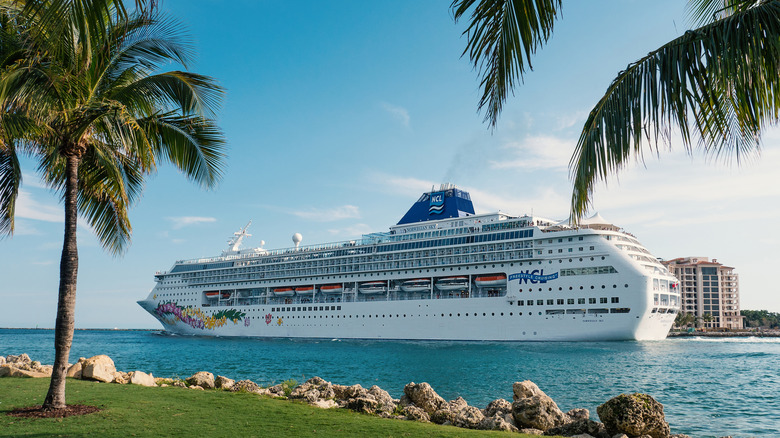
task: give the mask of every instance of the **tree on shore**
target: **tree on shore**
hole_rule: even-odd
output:
[[[780,313],[772,312],[765,310],[741,310],[740,313],[745,319],[745,327],[756,328],[776,329],[780,328]]]
[[[129,14],[118,0],[27,0],[3,9],[3,32],[15,35],[16,46],[3,46],[0,79],[2,122],[0,126],[0,233],[13,234],[13,214],[21,179],[19,153],[37,161],[38,171],[46,184],[61,195],[65,209],[65,226],[55,330],[55,354],[52,377],[43,409],[65,408],[65,375],[73,336],[78,258],[76,232],[79,213],[93,229],[105,250],[117,256],[125,252],[132,233],[127,210],[142,196],[144,177],[155,172],[159,162],[170,162],[201,187],[212,188],[221,178],[225,144],[223,136],[213,119],[224,92],[212,78],[185,71],[157,72],[170,63],[186,67],[192,56],[192,46],[178,22],[161,14],[156,8],[138,8]]]
[[[689,13],[697,26],[631,64],[617,75],[601,98],[589,113],[570,163],[573,185],[571,204],[572,220],[578,221],[589,208],[595,184],[622,169],[631,158],[641,158],[644,142],[653,153],[657,153],[678,132],[685,148],[690,154],[696,145],[709,154],[717,156],[733,155],[738,163],[744,155],[758,151],[763,128],[769,124],[776,124],[780,118],[780,20],[780,0],[689,0]],[[562,0],[452,0],[451,9],[456,21],[468,15],[470,22],[464,34],[468,36],[466,52],[482,77],[483,94],[479,106],[491,126],[495,126],[507,94],[531,67],[531,56],[546,43],[552,34],[555,21],[561,12]]]
[[[688,327],[694,326],[697,318],[694,314],[685,312],[679,312],[675,318],[674,325],[679,328]]]

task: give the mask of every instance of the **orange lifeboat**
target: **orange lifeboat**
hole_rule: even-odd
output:
[[[501,286],[506,286],[506,275],[502,274],[497,274],[495,275],[479,276],[475,279],[475,283],[478,287]]]

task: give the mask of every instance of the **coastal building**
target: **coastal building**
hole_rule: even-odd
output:
[[[704,328],[717,328],[740,329],[744,327],[744,319],[740,314],[739,285],[738,274],[734,273],[734,268],[718,263],[717,259],[711,260],[707,257],[684,257],[661,262],[669,271],[679,279],[679,285],[682,301],[681,312],[693,314],[702,320]]]

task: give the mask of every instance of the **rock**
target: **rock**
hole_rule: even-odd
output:
[[[311,405],[319,408],[326,409],[337,408],[338,404],[332,399],[329,399],[325,400],[318,400],[312,403],[310,403]]]
[[[334,396],[336,400],[346,400],[354,398],[363,398],[368,395],[368,391],[360,385],[356,384],[351,386],[337,385],[331,385],[334,392]]]
[[[268,388],[267,389],[272,396],[286,398],[285,390],[285,386],[281,384],[277,384]]]
[[[214,382],[216,388],[218,388],[226,390],[230,390],[235,383],[235,381],[226,377],[222,376],[217,376]]]
[[[6,358],[6,363],[15,365],[18,368],[22,368],[21,365],[26,365],[31,363],[31,359],[25,352],[20,355],[8,355]]]
[[[537,396],[547,396],[533,381],[528,380],[521,382],[515,382],[513,385],[513,401],[517,401],[519,399],[532,397]]]
[[[6,377],[10,376],[11,370],[13,367],[10,365],[4,365],[0,366],[0,377]]]
[[[108,383],[114,380],[114,373],[116,370],[113,360],[109,356],[103,355],[97,355],[85,360],[82,365],[82,379],[87,380],[94,380]]]
[[[376,400],[377,404],[376,412],[383,414],[388,415],[395,411],[396,407],[396,404],[388,392],[384,390],[376,385],[373,385],[367,392],[368,396],[372,397]]]
[[[424,382],[419,384],[412,382],[404,386],[404,393],[414,405],[421,408],[430,415],[446,406],[447,402],[437,394],[429,384]]]
[[[179,380],[172,382],[172,386],[176,387],[187,388],[187,386],[185,382]]]
[[[214,375],[209,372],[201,371],[194,374],[185,380],[188,385],[193,386],[199,386],[205,389],[215,389]]]
[[[629,438],[626,434],[620,433],[615,435],[611,438]]]
[[[258,385],[250,380],[243,380],[235,383],[230,389],[231,392],[247,392],[254,393],[260,395],[271,395],[270,391],[266,388],[262,388]]]
[[[511,413],[512,409],[511,403],[504,399],[498,399],[490,402],[484,410],[483,413],[486,417],[492,417],[496,415],[503,416],[508,413]]]
[[[576,435],[572,435],[571,438],[596,438],[588,434],[578,434]]]
[[[130,382],[130,377],[128,373],[123,372],[119,371],[117,371],[113,373],[114,377],[112,381],[112,383],[122,384],[126,384]]]
[[[597,412],[607,431],[611,436],[621,432],[631,436],[649,435],[653,438],[668,438],[670,434],[670,428],[664,417],[663,406],[649,395],[638,393],[628,395],[622,394],[597,407]]]
[[[187,388],[194,390],[204,390],[206,389],[198,385],[192,385]]]
[[[552,436],[557,435],[570,437],[585,434],[593,437],[606,438],[610,438],[610,435],[606,431],[605,426],[601,423],[588,419],[581,419],[556,427],[545,430],[544,435]]]
[[[543,435],[543,431],[538,429],[532,428],[522,428],[524,429],[519,429],[519,432],[524,434],[533,435]]]
[[[5,365],[6,363],[6,358],[4,356],[0,356],[0,366]]]
[[[83,366],[87,359],[81,356],[78,361],[74,364],[68,367],[66,373],[66,377],[70,377],[78,379],[82,379]]]
[[[357,412],[370,413],[375,413],[378,406],[378,402],[374,398],[364,397],[360,397],[347,400],[345,407],[349,409]]]
[[[136,371],[129,373],[130,378],[129,382],[132,384],[144,386],[151,387],[157,386],[154,378],[152,374],[147,374],[141,371]]]
[[[430,421],[436,424],[452,424],[453,413],[447,408],[437,410],[430,415]]]
[[[496,430],[517,432],[518,430],[516,426],[510,422],[505,419],[507,418],[497,414],[490,417],[485,416],[484,418],[477,428],[483,430]]]
[[[421,422],[430,422],[430,416],[423,409],[413,405],[408,405],[403,408],[402,414],[408,419]]]
[[[573,421],[580,420],[586,420],[590,418],[589,409],[579,408],[577,409],[573,409],[565,414]]]
[[[672,438],[692,438],[688,435],[684,434],[673,434],[669,437]],[[732,438],[729,436],[725,437],[719,437],[722,438]]]
[[[538,395],[519,399],[512,404],[512,413],[516,423],[520,427],[539,429],[545,431],[548,429],[562,425],[568,422],[566,415],[560,410],[555,402],[549,397],[545,395]]]
[[[480,409],[473,406],[467,406],[457,411],[453,412],[452,420],[451,421],[454,426],[472,429],[478,429],[485,417]]]

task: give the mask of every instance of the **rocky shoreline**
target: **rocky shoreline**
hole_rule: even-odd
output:
[[[668,338],[677,337],[700,337],[723,338],[740,338],[757,337],[755,338],[767,337],[771,338],[780,337],[780,330],[762,330],[758,331],[726,331],[722,332],[714,331],[670,331],[667,336]]]
[[[591,420],[588,409],[575,409],[565,412],[533,382],[527,380],[513,383],[513,400],[496,399],[482,409],[470,405],[461,397],[448,401],[439,396],[428,383],[408,383],[403,389],[403,397],[394,400],[388,392],[375,385],[367,389],[358,384],[350,386],[334,384],[316,376],[301,384],[287,382],[265,388],[249,380],[236,381],[204,371],[198,372],[185,379],[159,378],[141,371],[124,372],[116,370],[113,360],[104,354],[89,358],[81,358],[67,369],[67,377],[108,383],[166,387],[170,386],[199,390],[220,390],[252,393],[263,396],[300,401],[322,409],[340,408],[401,420],[426,422],[480,430],[502,430],[537,435],[585,438],[690,438],[682,434],[671,434],[669,425],[664,418],[663,406],[649,395],[639,393],[618,395],[598,407],[596,411],[601,422]],[[0,356],[0,377],[23,377],[42,378],[51,376],[52,366],[31,360],[27,354]]]

